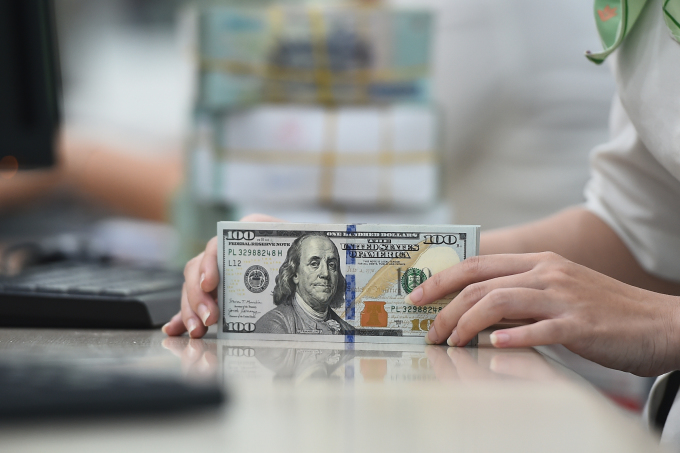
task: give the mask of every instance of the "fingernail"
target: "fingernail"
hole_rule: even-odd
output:
[[[419,287],[415,289],[409,294],[405,297],[405,301],[406,303],[413,304],[417,303],[421,301],[423,296],[423,290]]]
[[[204,325],[207,326],[207,320],[210,315],[210,312],[208,308],[203,304],[199,304],[197,308],[197,311],[202,320]]]
[[[457,333],[457,329],[454,329],[451,334],[446,343],[450,346],[458,346],[459,342],[459,337]]]
[[[167,323],[166,324],[162,326],[161,330],[164,334],[168,335],[167,330],[168,327],[170,323],[169,322]]]
[[[205,279],[205,273],[202,273],[200,279],[199,283],[199,287],[205,292],[204,288],[203,287],[203,283]]]
[[[427,334],[425,339],[428,344],[438,344],[439,342],[438,336],[436,330],[435,325],[433,322]]]
[[[490,340],[493,346],[501,346],[508,343],[510,339],[510,337],[507,333],[499,332],[494,332],[490,334]]]
[[[190,335],[198,326],[198,325],[197,321],[193,318],[190,318],[187,322],[187,328]]]

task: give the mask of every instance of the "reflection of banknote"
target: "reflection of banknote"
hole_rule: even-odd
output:
[[[288,381],[298,384],[316,380],[346,380],[361,383],[379,382],[392,383],[419,381],[433,381],[437,378],[422,346],[416,345],[393,344],[389,345],[342,345],[317,342],[307,342],[303,345],[292,342],[284,344],[250,342],[246,345],[242,344],[220,343],[218,347],[218,357],[221,367],[222,377],[227,381],[242,379],[259,382]],[[466,351],[474,361],[477,349],[470,349]]]
[[[418,307],[405,303],[403,298],[418,285],[434,274],[477,254],[480,228],[476,226],[375,225],[367,224],[353,225],[219,222],[218,227],[219,248],[218,263],[222,279],[219,294],[221,317],[218,336],[224,338],[311,340],[388,343],[392,342],[421,343],[435,317],[449,301],[450,296],[427,306]]]
[[[343,103],[368,102],[422,101],[428,100],[430,50],[433,19],[428,11],[382,8],[358,8],[316,5],[256,8],[210,7],[200,13],[200,52],[201,86],[200,103],[208,108],[222,108],[260,101]]]

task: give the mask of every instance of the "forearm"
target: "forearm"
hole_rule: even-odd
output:
[[[65,190],[97,200],[124,214],[155,220],[167,220],[169,204],[172,195],[181,183],[182,175],[182,164],[180,158],[146,158],[135,155],[126,150],[115,149],[101,143],[80,140],[64,133],[60,140],[56,167],[48,170],[19,172],[10,178],[0,178],[0,210],[23,205],[57,190]]]
[[[182,166],[179,158],[150,158],[140,157],[125,150],[115,149],[101,143],[70,139],[63,148],[64,164],[64,180],[75,192],[95,199],[124,214],[154,220],[167,220],[169,204],[172,194],[181,183],[182,173]]]
[[[26,172],[19,172],[10,179],[0,179],[0,211],[7,208],[12,208],[29,203],[35,199],[53,191],[58,187],[61,179],[61,175],[58,171],[52,170],[35,170]]]
[[[680,295],[680,283],[668,281],[651,275],[642,268],[623,242],[613,230],[594,214],[581,207],[576,207],[565,210],[545,219],[516,227],[495,230],[482,234],[480,254],[519,253],[530,253],[546,251],[552,251],[570,260],[634,286],[666,294]]]

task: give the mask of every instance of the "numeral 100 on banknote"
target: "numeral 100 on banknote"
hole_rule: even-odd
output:
[[[404,297],[432,275],[478,253],[480,226],[439,225],[304,224],[220,222],[218,226],[218,263],[221,279],[218,298],[221,314],[218,337],[239,339],[391,343],[423,343],[425,335],[436,316],[454,295],[425,306],[414,306],[405,302]]]

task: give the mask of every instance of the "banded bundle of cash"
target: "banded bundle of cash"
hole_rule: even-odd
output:
[[[203,108],[220,109],[258,102],[308,102],[328,104],[408,101],[427,102],[429,95],[429,66],[433,24],[431,13],[426,11],[377,7],[360,7],[330,3],[311,5],[277,5],[259,8],[216,6],[201,8],[198,17],[199,34],[200,104]]]
[[[435,317],[452,298],[447,297],[426,306],[416,306],[405,303],[404,298],[418,285],[434,274],[478,253],[480,227],[445,225],[440,226],[355,224],[307,224],[218,222],[218,265],[221,277],[218,299],[221,314],[217,338],[273,340],[319,340],[336,342],[409,343],[424,343],[424,337]]]
[[[195,142],[192,152],[192,181],[197,199],[247,205],[269,203],[293,205],[298,208],[317,205],[388,207],[425,209],[437,201],[439,189],[436,115],[428,106],[346,107],[334,109],[310,106],[285,106],[267,105],[226,114],[220,117],[210,115],[198,120]]]

